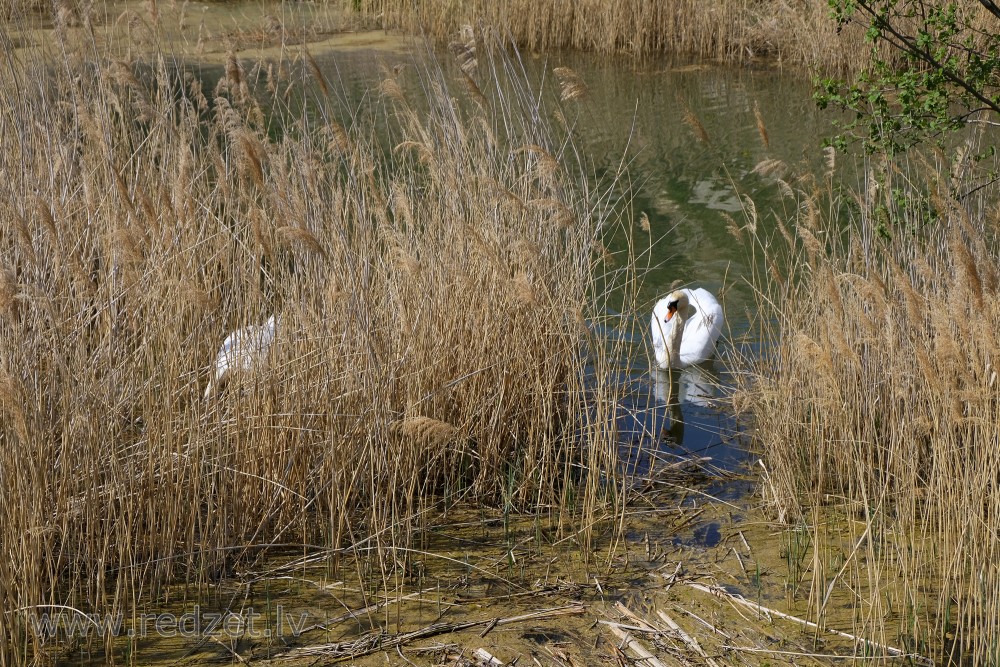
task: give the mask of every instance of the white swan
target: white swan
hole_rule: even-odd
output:
[[[714,352],[716,343],[721,333],[724,318],[722,308],[714,296],[704,288],[676,290],[657,302],[654,308],[651,324],[652,334],[657,365],[662,369],[684,367],[709,359]]]
[[[214,376],[207,386],[204,396],[206,400],[220,388],[233,372],[248,371],[266,362],[269,351],[273,343],[280,319],[272,315],[263,325],[246,327],[230,333],[224,341],[216,357]]]

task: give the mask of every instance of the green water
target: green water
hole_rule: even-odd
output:
[[[631,64],[575,55],[527,59],[528,76],[540,80],[558,66],[572,66],[589,86],[589,98],[573,105],[580,152],[596,178],[618,171],[623,161],[628,164],[636,218],[644,212],[650,219],[650,270],[644,280],[640,318],[675,280],[724,293],[730,331],[746,329],[745,309],[752,304],[751,291],[745,280],[751,269],[749,250],[728,232],[726,214],[743,223],[744,195],[752,198],[765,227],[771,217],[788,213],[774,181],[751,171],[763,159],[779,159],[793,166],[818,163],[820,138],[829,133],[829,121],[810,103],[811,84],[803,78],[769,70],[738,70],[713,66],[688,67],[657,63],[635,68]],[[727,435],[735,429],[730,416],[716,406],[690,402],[668,416],[656,383],[642,367],[622,379],[635,385],[630,404],[622,407],[621,432],[634,434],[640,446],[675,447],[720,461],[737,461],[744,452]],[[406,64],[413,68],[412,56],[354,51],[317,57],[334,92],[342,122],[375,97],[382,76],[380,60],[387,65]],[[180,658],[199,663],[206,655],[229,662],[237,652],[247,654],[252,645],[246,639],[227,645],[181,638],[169,643],[138,643],[144,661],[174,664]],[[316,618],[326,618],[332,605],[324,588],[322,601],[314,603],[290,584],[287,591],[256,591],[256,603],[271,609],[271,595],[284,595],[299,615],[304,608]],[[687,109],[697,116],[708,134],[709,142],[700,140],[684,120]],[[708,547],[717,523],[692,529]],[[756,125],[755,106],[766,124],[770,143],[766,148]],[[707,489],[723,498],[741,495],[743,487],[731,484],[729,489]],[[103,658],[98,645],[93,657],[83,649],[72,662],[86,663],[90,657]],[[672,445],[655,439],[670,421]],[[351,598],[346,606],[359,609],[368,601]],[[308,637],[312,643],[341,636]],[[622,455],[641,464],[631,450]],[[637,331],[647,331],[644,321]],[[468,559],[467,552],[455,556]]]
[[[769,69],[737,69],[710,64],[636,63],[578,54],[559,54],[546,57],[521,55],[522,74],[536,92],[555,82],[554,68],[571,67],[589,88],[585,99],[563,103],[582,164],[595,183],[606,183],[625,170],[634,221],[648,215],[650,231],[633,234],[644,267],[637,312],[612,321],[610,336],[625,336],[632,344],[633,355],[623,362],[618,376],[625,393],[617,418],[622,458],[641,474],[665,448],[680,456],[710,457],[715,465],[734,472],[743,470],[748,457],[733,416],[716,400],[732,385],[733,349],[752,354],[765,342],[748,335],[754,300],[749,280],[754,259],[747,241],[735,238],[727,227],[746,224],[747,199],[752,200],[763,236],[768,236],[776,218],[791,220],[795,202],[782,198],[774,175],[763,176],[753,171],[763,160],[780,160],[788,166],[784,179],[819,168],[822,161],[821,140],[832,132],[829,113],[821,113],[811,100],[811,82],[802,76]],[[648,313],[674,282],[706,288],[721,298],[727,318],[717,360],[688,369],[670,378],[649,368]],[[346,118],[379,98],[378,86],[391,68],[403,66],[397,80],[419,101],[423,66],[418,55],[354,52],[330,53],[317,59],[336,92],[336,112]],[[447,52],[439,54],[452,96],[460,103],[467,97],[461,75]],[[613,251],[626,247],[621,234],[611,233],[607,243]],[[716,491],[731,498],[745,492],[745,486],[732,486]],[[684,119],[689,113],[699,120],[708,141]],[[759,129],[757,110],[766,130],[767,145]]]
[[[616,173],[627,163],[636,217],[643,212],[649,217],[653,243],[641,298],[646,310],[675,281],[706,288],[718,294],[724,287],[731,328],[743,330],[745,308],[751,304],[751,291],[744,279],[750,269],[750,251],[727,231],[726,215],[744,224],[744,196],[752,199],[765,228],[777,214],[789,218],[788,201],[782,202],[773,176],[765,177],[752,172],[762,160],[781,160],[789,166],[789,175],[813,168],[821,162],[821,140],[832,133],[829,113],[821,113],[811,100],[812,88],[808,78],[771,69],[739,69],[714,65],[690,65],[655,62],[642,65],[581,54],[562,54],[545,57],[522,57],[528,80],[540,87],[544,78],[552,79],[555,67],[570,67],[582,77],[588,88],[587,98],[566,104],[579,149],[595,178]],[[417,56],[354,51],[324,55],[317,60],[338,91],[340,110],[346,116],[380,94],[376,90],[385,69],[404,64],[403,83],[417,87]],[[703,142],[684,120],[687,109],[699,119],[709,138]],[[769,142],[765,148],[756,120],[755,107],[764,122]],[[442,53],[446,76],[459,76],[447,53]],[[454,95],[461,98],[464,85],[454,80]]]
[[[813,108],[810,83],[803,78],[768,70],[755,71],[717,67],[672,67],[664,63],[636,71],[613,63],[573,62],[587,80],[592,94],[579,129],[583,142],[597,163],[616,164],[627,144],[634,155],[630,170],[637,187],[635,208],[649,216],[654,244],[645,298],[651,300],[676,280],[717,292],[727,286],[727,313],[737,317],[749,303],[750,291],[743,279],[751,267],[749,250],[728,232],[725,214],[744,224],[744,196],[751,198],[765,224],[775,211],[784,211],[776,183],[751,171],[764,159],[779,159],[792,166],[815,163],[820,155],[820,139],[829,132],[829,120]],[[708,144],[698,138],[684,119],[686,106],[699,120],[708,135]],[[755,118],[754,107],[758,107],[767,131],[769,146],[765,148]]]

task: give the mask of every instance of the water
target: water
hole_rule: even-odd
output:
[[[620,161],[626,144],[634,155],[629,172],[637,184],[635,208],[648,214],[655,243],[650,263],[655,267],[648,277],[644,297],[649,306],[675,279],[719,293],[725,285],[727,317],[737,330],[743,309],[752,304],[751,293],[741,278],[750,270],[748,250],[728,233],[726,215],[743,224],[744,196],[752,199],[763,218],[783,208],[774,178],[762,178],[751,171],[764,159],[778,159],[792,166],[818,161],[821,137],[829,133],[829,119],[813,107],[809,81],[774,71],[701,66],[671,66],[663,62],[632,71],[622,64],[574,56],[568,64],[578,70],[590,86],[590,98],[583,110],[578,134],[598,166],[610,169]],[[686,109],[698,118],[710,138],[707,144],[698,139],[684,120]],[[766,126],[770,146],[765,147],[758,130],[753,108],[757,107]]]
[[[626,337],[636,350],[636,365],[623,365],[620,381],[626,393],[618,414],[621,462],[639,479],[663,467],[689,460],[704,468],[739,472],[747,457],[734,420],[718,400],[732,383],[728,362],[735,345],[758,346],[759,341],[740,342],[748,328],[745,312],[754,302],[743,278],[752,270],[748,251],[727,232],[725,213],[742,222],[743,195],[751,196],[763,218],[784,208],[773,182],[752,173],[754,165],[767,157],[793,163],[818,159],[818,141],[828,128],[809,100],[809,82],[775,72],[675,66],[660,63],[633,70],[630,65],[576,55],[532,59],[527,63],[534,77],[563,64],[574,68],[589,85],[590,97],[579,106],[578,138],[596,174],[615,172],[623,159],[629,162],[634,186],[634,207],[649,216],[652,247],[637,320],[603,334]],[[722,295],[728,324],[717,360],[671,373],[652,371],[643,360],[648,340],[648,315],[656,299],[666,293],[675,279]],[[410,56],[358,50],[317,57],[342,105],[344,121],[375,92],[382,75],[380,65],[413,64]],[[285,595],[299,614],[302,607],[324,620],[331,595],[350,609],[365,609],[371,599],[343,584],[313,586],[297,565],[275,596]],[[140,645],[144,657],[166,664],[195,654],[219,661],[216,644],[201,639],[195,645],[178,637],[172,644]],[[710,512],[701,523],[686,527],[692,534],[685,542],[675,530],[672,541],[701,549],[716,547],[724,539],[726,527]],[[551,575],[554,582],[591,579],[574,572],[575,542],[544,536],[563,552]],[[740,497],[746,486],[727,479],[703,487],[703,494],[729,500]],[[522,552],[541,529],[527,520],[520,533],[518,565],[532,560]],[[687,108],[699,117],[710,138],[708,145],[699,140],[683,121]],[[498,564],[494,547],[501,542],[493,534],[481,537],[476,548],[488,553],[491,572]],[[597,646],[597,641],[579,641],[598,625],[589,616],[569,637],[582,646]],[[257,583],[249,602],[270,606],[272,590]],[[770,146],[764,147],[756,125],[755,105],[767,124]],[[500,598],[486,577],[490,614],[497,616]],[[439,618],[439,604],[416,618],[423,625]],[[452,516],[453,525],[483,525],[482,517],[471,509],[467,524]],[[252,650],[245,639],[226,648],[235,655]],[[453,564],[469,563],[467,539]],[[548,584],[552,560],[534,558],[545,565],[544,576]],[[600,585],[608,587],[610,573],[602,568]],[[537,637],[548,642],[562,636],[550,632]],[[651,587],[644,578],[631,587],[643,590]],[[209,88],[218,71],[205,73]],[[336,629],[352,638],[358,629]],[[318,580],[324,575],[309,569],[308,576]],[[174,605],[179,617],[188,612]],[[760,543],[773,540],[767,533]]]
[[[805,78],[768,69],[744,69],[707,65],[674,65],[658,61],[638,67],[632,63],[577,53],[546,57],[523,57],[530,80],[552,79],[552,68],[569,66],[588,84],[588,98],[568,106],[580,112],[573,120],[577,142],[597,175],[616,172],[623,160],[628,162],[636,212],[648,214],[654,243],[642,298],[651,311],[652,303],[676,280],[706,288],[718,295],[725,287],[727,316],[737,331],[745,308],[752,305],[751,290],[742,279],[750,270],[749,250],[727,231],[727,215],[743,225],[745,197],[752,199],[764,224],[776,211],[788,213],[773,177],[758,176],[752,169],[764,160],[781,160],[793,171],[815,167],[821,159],[820,140],[831,134],[830,115],[819,112],[811,100],[811,83]],[[386,71],[403,66],[403,84],[417,89],[418,55],[357,50],[332,53],[316,57],[339,101],[341,120],[349,120],[353,111],[379,95],[377,88]],[[704,144],[684,121],[687,110],[700,120],[710,140]],[[765,148],[756,122],[755,107],[764,121],[769,142]],[[454,81],[454,96],[463,98],[464,84]],[[446,67],[446,74],[458,76],[457,67]],[[449,54],[440,54],[449,63]]]
[[[710,460],[709,465],[730,473],[744,469],[748,456],[735,419],[719,400],[733,385],[731,363],[736,346],[753,355],[761,343],[749,336],[748,309],[755,307],[752,292],[745,279],[752,270],[750,251],[727,230],[731,220],[743,225],[747,198],[752,200],[764,230],[771,226],[774,215],[788,215],[774,180],[754,174],[754,167],[764,160],[780,160],[792,167],[813,168],[819,159],[821,138],[830,132],[828,116],[822,116],[810,101],[811,87],[808,81],[769,70],[751,70],[704,66],[672,66],[662,62],[640,69],[576,54],[566,63],[584,77],[591,91],[580,117],[579,137],[600,171],[615,169],[629,146],[630,172],[637,185],[634,201],[636,212],[648,214],[653,240],[648,272],[640,296],[642,313],[632,329],[648,337],[648,312],[674,281],[705,288],[720,296],[728,318],[717,360],[667,374],[642,363],[648,352],[638,354],[639,366],[631,368],[623,379],[628,388],[618,419],[622,457],[638,477],[679,457]],[[709,138],[706,144],[684,120],[688,111],[698,118]],[[731,483],[712,489],[724,497],[738,496],[745,486]],[[768,143],[761,137],[755,109],[764,122]]]
[[[623,365],[620,379],[626,392],[618,416],[622,460],[630,472],[640,477],[680,456],[703,460],[718,469],[735,473],[745,466],[747,454],[734,419],[719,400],[733,385],[731,363],[735,347],[751,355],[761,343],[749,336],[748,311],[754,307],[753,293],[746,280],[753,268],[750,249],[727,231],[732,222],[745,225],[749,198],[764,230],[773,225],[774,216],[791,217],[787,202],[782,200],[774,177],[754,174],[754,167],[765,160],[779,160],[788,165],[790,174],[815,168],[821,159],[820,140],[831,133],[829,115],[821,114],[811,101],[811,85],[805,78],[772,70],[655,62],[643,65],[580,54],[561,54],[545,57],[523,57],[530,80],[553,77],[552,68],[568,66],[583,78],[589,88],[587,99],[567,105],[575,114],[576,139],[596,177],[617,173],[622,162],[628,163],[636,220],[644,212],[650,222],[648,264],[640,294],[640,315],[608,336],[630,336],[632,330],[635,359]],[[706,288],[720,297],[728,318],[716,361],[668,374],[649,368],[648,314],[674,281]],[[341,112],[349,117],[351,105],[373,95],[386,70],[405,65],[403,83],[417,88],[417,65],[410,54],[338,52],[317,58],[326,75],[342,91]],[[709,140],[704,141],[684,117],[696,116]],[[722,495],[739,495],[739,484],[718,489]],[[765,127],[766,143],[758,124],[758,114]],[[458,69],[452,66],[445,71],[457,77]]]

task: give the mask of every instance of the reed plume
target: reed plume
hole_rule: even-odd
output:
[[[619,223],[621,203],[590,189],[587,165],[573,161],[572,137],[541,122],[558,89],[536,99],[537,84],[520,80],[499,41],[477,35],[481,104],[459,108],[436,60],[385,77],[382,93],[340,112],[313,59],[254,66],[228,54],[222,79],[209,93],[166,52],[124,68],[113,59],[66,51],[42,61],[21,58],[0,39],[0,53],[11,76],[0,81],[0,118],[21,130],[0,133],[0,168],[8,195],[0,204],[0,542],[10,546],[0,566],[0,665],[39,664],[60,650],[32,633],[24,611],[55,603],[131,618],[170,583],[184,581],[191,596],[276,544],[322,545],[333,555],[378,534],[371,559],[408,547],[425,517],[460,500],[509,508],[555,508],[565,526],[575,516],[590,523],[618,497],[614,417],[595,419],[592,401],[615,405],[622,388],[601,372],[624,354],[616,345],[588,347],[588,324],[625,310],[635,294],[604,291],[593,262],[604,232]],[[222,342],[230,332],[260,325],[274,315],[278,321],[271,351],[208,401],[202,399]],[[287,102],[283,81],[310,80],[308,112]],[[122,647],[106,637],[108,655]]]
[[[838,551],[840,542],[822,526],[851,517],[861,518],[848,536],[859,556],[842,566],[833,581],[815,569],[814,612],[821,617],[833,586],[853,597],[859,633],[897,643],[911,637],[935,662],[947,662],[959,655],[973,664],[993,654],[992,639],[1000,630],[994,610],[1000,602],[1000,569],[985,555],[997,548],[998,518],[990,509],[1000,500],[1000,461],[995,444],[1000,435],[994,413],[1000,398],[993,361],[1000,353],[1000,292],[994,281],[984,278],[1000,261],[1000,253],[986,213],[994,192],[973,201],[940,200],[934,220],[904,233],[902,224],[928,215],[917,190],[883,205],[881,188],[912,188],[913,177],[902,171],[885,173],[879,185],[855,197],[862,206],[839,206],[835,189],[805,197],[794,221],[795,236],[780,226],[788,247],[782,249],[789,278],[759,276],[759,326],[776,341],[774,349],[752,361],[738,404],[753,414],[756,436],[768,474],[763,491],[779,519],[808,525],[817,562]],[[890,239],[875,232],[887,217],[897,223]],[[940,164],[926,181],[945,182],[950,166]],[[768,249],[771,269],[778,271],[773,243]],[[899,613],[874,613],[882,602]],[[956,643],[941,640],[952,632]],[[859,217],[844,220],[853,209]]]

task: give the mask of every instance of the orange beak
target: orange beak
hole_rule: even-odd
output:
[[[676,305],[668,305],[668,313],[664,321],[664,322],[668,322],[673,317],[677,310]]]

